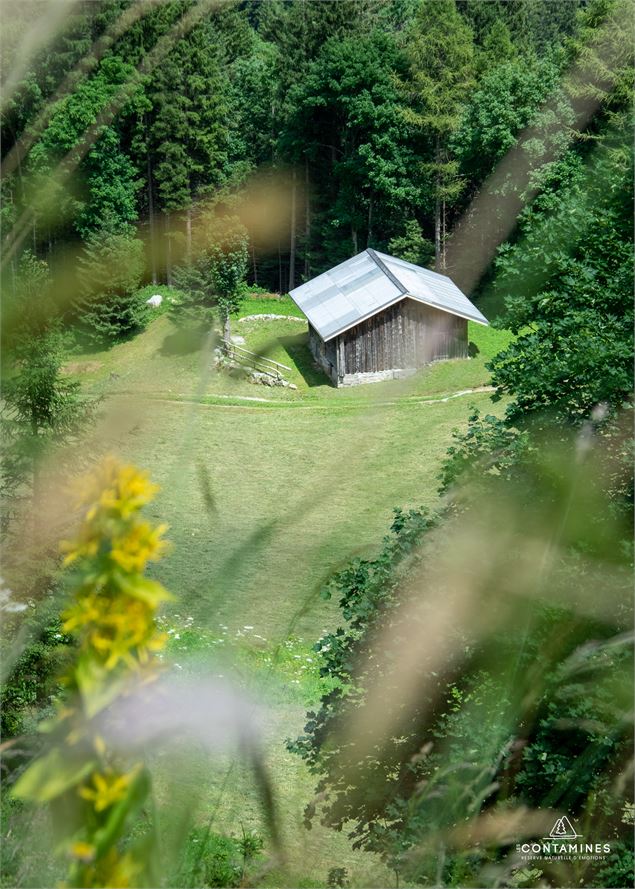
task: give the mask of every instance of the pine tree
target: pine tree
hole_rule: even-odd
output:
[[[451,150],[451,137],[459,126],[463,104],[473,83],[474,71],[474,52],[472,31],[458,12],[454,0],[423,0],[416,17],[404,40],[404,48],[409,64],[409,73],[403,84],[406,103],[403,116],[410,126],[425,158],[422,164],[426,192],[432,197],[434,210],[435,269],[445,271],[445,247],[447,223],[447,209],[457,200],[462,188],[456,161]]]
[[[314,230],[320,237],[325,266],[373,244],[383,244],[403,221],[404,207],[412,206],[418,198],[414,180],[415,162],[399,111],[399,100],[394,75],[400,64],[398,51],[391,36],[375,32],[369,35],[327,42],[304,78],[290,95],[296,111],[290,118],[285,136],[288,153],[304,151],[309,161],[316,198],[314,209]]]
[[[135,294],[141,282],[144,268],[143,244],[128,231],[114,231],[107,228],[89,235],[80,257],[78,270],[79,296],[75,303],[78,325],[90,339],[105,340],[128,335],[141,327],[145,319],[146,307]]]
[[[229,85],[226,72],[222,68],[215,34],[209,21],[204,21],[175,43],[162,64],[154,73],[147,92],[151,105],[148,149],[153,159],[152,172],[160,208],[166,213],[166,264],[169,277],[174,259],[174,230],[179,224],[172,217],[180,211],[185,211],[185,254],[191,253],[191,209],[195,199],[224,184],[228,177],[229,122],[228,95]]]

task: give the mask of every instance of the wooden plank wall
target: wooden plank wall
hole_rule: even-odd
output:
[[[322,340],[313,327],[309,324],[309,346],[310,350],[317,362],[334,382],[337,382],[337,347],[336,340],[332,340],[326,343]]]
[[[467,321],[410,299],[405,299],[351,329],[338,337],[339,355],[338,374],[368,373],[386,370],[415,368],[441,358],[467,357]]]

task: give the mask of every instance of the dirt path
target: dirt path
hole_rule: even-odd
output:
[[[467,395],[494,392],[496,387],[490,386],[484,386],[461,390],[437,397],[423,396],[406,396],[401,399],[386,401],[353,401],[337,403],[331,402],[318,402],[304,403],[300,401],[290,401],[251,396],[216,394],[209,396],[210,401],[204,400],[187,395],[169,397],[144,393],[142,397],[156,401],[189,405],[196,404],[202,407],[212,408],[217,407],[248,407],[252,404],[264,404],[277,407],[301,409],[319,409],[366,406],[371,407],[388,407],[406,404],[416,405],[439,404]],[[110,397],[139,397],[136,393],[128,392],[111,392]]]

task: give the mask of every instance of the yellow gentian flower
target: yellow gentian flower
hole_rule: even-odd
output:
[[[109,774],[94,773],[92,779],[94,787],[86,786],[79,787],[79,796],[93,803],[96,812],[104,811],[125,796],[127,789],[135,774],[136,769],[126,774],[118,775],[113,773]]]

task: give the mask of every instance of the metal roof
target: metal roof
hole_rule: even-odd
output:
[[[328,341],[351,327],[404,298],[411,298],[425,304],[487,326],[488,321],[448,277],[369,248],[289,292],[291,296],[323,340]]]

